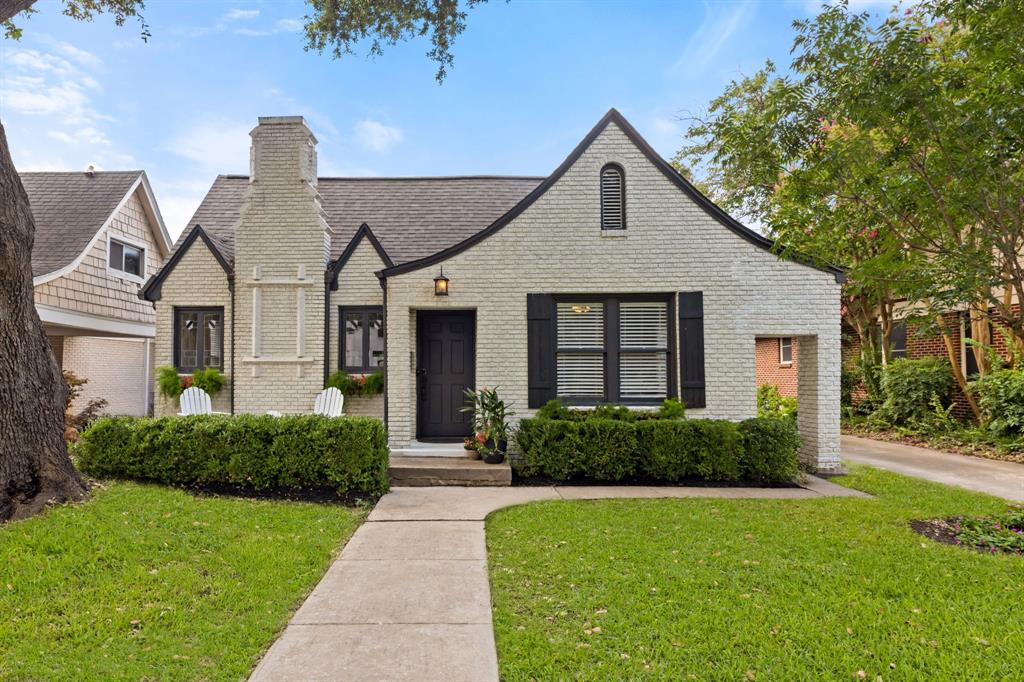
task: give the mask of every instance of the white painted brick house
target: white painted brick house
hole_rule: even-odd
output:
[[[153,305],[137,296],[142,283],[160,269],[172,246],[145,172],[137,171],[29,172],[20,174],[32,210],[36,228],[32,254],[35,304],[60,367],[88,380],[72,409],[79,410],[95,397],[107,400],[107,414],[145,415],[151,406],[152,340],[157,331]]]
[[[404,447],[417,440],[459,438],[470,428],[460,408],[464,387],[495,385],[520,417],[554,397],[585,406],[605,401],[645,407],[678,396],[693,417],[741,419],[755,415],[755,337],[784,336],[800,339],[799,426],[805,441],[803,458],[823,470],[838,469],[841,271],[782,259],[772,253],[772,243],[729,217],[662,160],[619,113],[612,109],[548,177],[317,178],[314,136],[299,117],[261,118],[253,133],[251,175],[218,177],[166,267],[145,286],[144,296],[157,304],[157,363],[177,363],[183,372],[196,368],[205,354],[229,376],[229,389],[217,398],[222,410],[240,412],[308,413],[328,374],[339,368],[354,373],[387,372],[383,397],[348,400],[345,412],[380,416],[387,422],[392,447]],[[182,343],[181,325],[208,314],[209,330]],[[443,270],[448,293],[438,294]]]

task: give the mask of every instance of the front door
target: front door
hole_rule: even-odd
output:
[[[471,311],[440,312],[418,311],[418,352],[417,377],[418,407],[418,438],[456,439],[471,434],[471,414],[459,411],[465,402],[464,390],[474,386],[475,330],[475,313]]]

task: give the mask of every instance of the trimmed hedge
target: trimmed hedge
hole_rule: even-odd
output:
[[[539,418],[521,419],[517,440],[523,458],[516,466],[524,476],[542,476],[562,481],[579,477],[615,481],[637,476],[670,482],[696,478],[714,481],[749,480],[763,482],[786,482],[796,479],[799,438],[794,424],[787,420],[757,418],[738,424],[727,420],[646,419],[634,421],[591,417],[577,420]]]
[[[275,417],[267,415],[203,415],[186,417],[141,418],[121,417],[100,419],[84,432],[75,448],[80,468],[90,476],[150,480],[171,484],[229,484],[261,489],[331,488],[340,492],[360,492],[377,497],[389,489],[387,433],[379,420],[359,417],[331,418],[313,415]]]

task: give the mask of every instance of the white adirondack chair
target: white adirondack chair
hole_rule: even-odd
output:
[[[186,389],[180,396],[179,400],[180,416],[200,415],[207,414],[213,414],[212,405],[210,395],[200,388],[193,386]]]
[[[330,417],[338,417],[343,416],[343,411],[344,396],[338,388],[334,387],[329,387],[318,394],[313,410],[314,414]]]

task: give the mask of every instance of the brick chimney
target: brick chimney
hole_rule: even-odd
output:
[[[309,413],[317,393],[322,389],[324,354],[324,273],[330,254],[331,230],[326,221],[317,189],[316,139],[301,116],[259,117],[257,127],[251,131],[250,182],[245,204],[235,231],[236,368],[235,411],[261,413],[271,409],[285,413]]]

